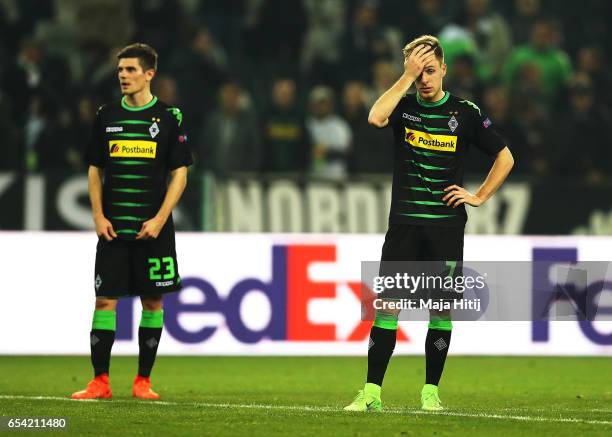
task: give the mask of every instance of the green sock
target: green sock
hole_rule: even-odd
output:
[[[116,323],[116,311],[100,310],[95,310],[93,316],[92,329],[90,333],[90,341],[91,361],[94,368],[94,375],[98,376],[105,373],[109,373],[111,350],[115,339]]]
[[[155,311],[151,311],[143,310],[139,330],[139,366],[138,375],[145,377],[149,377],[154,364],[163,326],[163,310]]]
[[[368,351],[368,357],[367,382],[379,387],[382,386],[385,373],[396,343],[398,320],[398,316],[396,315],[377,312],[375,320],[371,328]]]

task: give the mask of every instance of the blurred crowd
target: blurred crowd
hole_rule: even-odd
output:
[[[116,76],[116,53],[122,46],[135,41],[146,42],[158,50],[160,57],[154,92],[161,100],[181,108],[198,167],[223,175],[236,172],[261,173],[297,173],[340,179],[352,174],[385,173],[392,171],[391,131],[369,127],[366,115],[375,99],[396,81],[402,71],[402,46],[420,34],[436,34],[444,45],[448,72],[443,87],[459,96],[477,102],[512,146],[516,164],[514,172],[536,181],[560,176],[593,183],[609,180],[612,170],[611,120],[612,82],[608,61],[612,48],[612,36],[605,21],[612,16],[612,3],[605,0],[566,2],[547,0],[107,0],[0,0],[0,131],[3,137],[0,170],[79,172],[85,169],[81,158],[98,105],[121,98]],[[474,153],[466,168],[469,173],[485,173],[491,162]]]

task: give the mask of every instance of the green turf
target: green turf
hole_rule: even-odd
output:
[[[49,399],[18,399],[5,396],[36,396],[65,397],[84,386],[90,377],[88,357],[5,357],[0,357],[0,415],[41,416],[69,416],[71,434],[88,435],[334,435],[392,436],[419,435],[447,436],[470,435],[612,435],[612,359],[603,358],[450,357],[440,389],[440,396],[450,415],[420,412],[418,401],[423,379],[423,357],[393,357],[383,391],[383,404],[387,412],[379,414],[343,413],[340,408],[348,403],[364,382],[365,358],[327,358],[159,357],[153,376],[154,387],[170,405],[131,400],[131,383],[136,365],[136,357],[113,358],[111,381],[114,394],[114,401],[79,402]],[[498,417],[478,417],[479,413]]]

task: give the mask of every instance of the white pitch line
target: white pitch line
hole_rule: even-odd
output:
[[[498,411],[519,413],[525,411],[544,411],[548,412],[552,411],[548,408],[528,407],[511,407],[507,408],[502,408]],[[566,412],[576,412],[583,413],[581,412],[596,413],[606,413],[612,415],[612,409],[592,408],[586,408],[582,409],[576,408],[571,408],[565,409],[565,408],[561,411]]]
[[[106,401],[102,400],[75,400],[65,397],[43,396],[5,395],[0,395],[0,399],[44,400],[78,402],[98,402],[131,403],[158,405],[195,406],[199,407],[218,408],[275,410],[314,412],[344,412],[341,408],[326,406],[288,405],[254,404],[217,403],[195,402],[148,401],[142,401],[122,399],[115,399]],[[518,415],[491,414],[489,413],[471,413],[452,411],[432,412],[428,412],[416,409],[385,409],[381,414],[400,414],[433,415],[504,420],[511,420],[520,421],[568,423],[579,423],[601,425],[612,425],[612,421],[602,420],[595,420],[576,418],[553,417]]]

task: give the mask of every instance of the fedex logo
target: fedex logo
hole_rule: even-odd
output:
[[[597,281],[586,285],[585,289],[571,288],[564,293],[540,293],[541,290],[551,290],[555,288],[555,284],[550,283],[549,270],[557,264],[575,264],[578,260],[578,252],[576,248],[533,248],[534,270],[532,276],[532,311],[534,317],[532,323],[532,341],[537,342],[549,342],[549,320],[538,320],[541,314],[545,314],[553,302],[561,300],[570,300],[581,320],[577,321],[582,332],[593,343],[601,345],[612,345],[612,333],[605,334],[597,331],[593,322],[585,317],[591,309],[596,307],[594,300],[600,292],[612,291],[612,283],[604,281]],[[597,310],[598,314],[612,314],[612,307],[606,307],[598,306]]]
[[[180,293],[173,293],[165,296],[164,302],[165,330],[180,342],[193,344],[203,342],[215,334],[219,327],[211,324],[202,327],[196,331],[184,329],[179,320],[179,315],[186,313],[215,313],[223,316],[227,327],[235,338],[244,343],[255,343],[265,339],[280,341],[360,341],[368,338],[371,322],[361,321],[355,313],[355,326],[346,338],[338,339],[336,323],[313,323],[309,317],[308,310],[309,302],[314,299],[337,299],[337,285],[346,284],[357,300],[361,302],[362,288],[361,282],[346,281],[341,283],[310,280],[308,273],[309,266],[314,263],[336,263],[336,245],[279,245],[272,248],[271,279],[267,282],[254,278],[244,278],[235,283],[225,296],[221,295],[212,283],[201,277],[190,277],[182,279],[184,288],[190,288],[198,290],[204,298],[202,303],[183,303],[180,299]],[[250,329],[244,322],[240,309],[242,302],[248,294],[255,291],[263,293],[270,303],[271,313],[267,326],[260,330]],[[134,336],[134,328],[133,311],[134,299],[123,299],[117,307],[117,326],[116,339],[121,340],[131,340]],[[408,337],[398,328],[398,341],[408,341]]]

